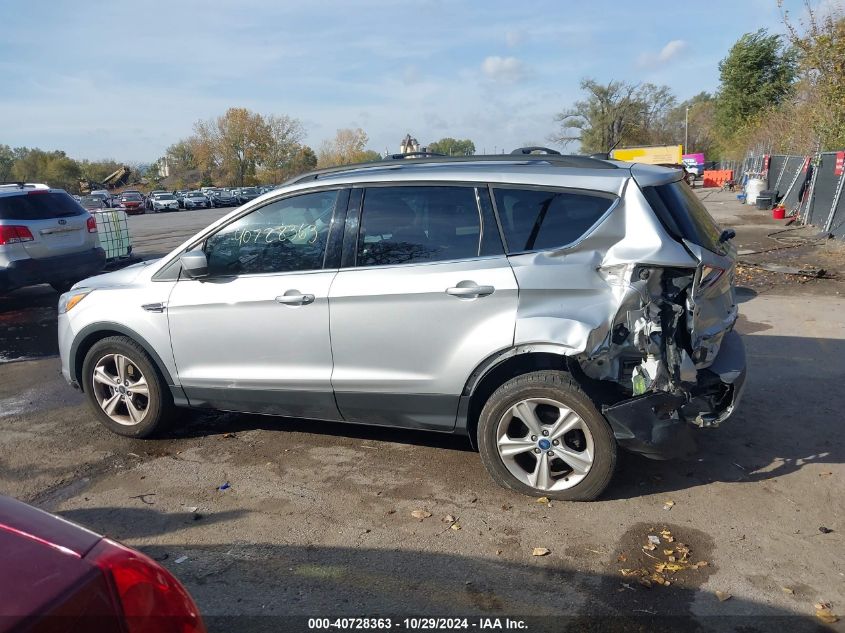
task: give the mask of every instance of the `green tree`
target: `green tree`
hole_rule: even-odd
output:
[[[467,156],[474,155],[476,151],[474,143],[469,139],[456,139],[449,137],[445,137],[428,145],[428,149],[432,152],[444,154],[450,156]]]
[[[12,175],[12,171],[15,161],[15,156],[11,147],[0,143],[0,182],[4,182],[9,181]]]
[[[722,135],[728,139],[760,113],[783,102],[792,94],[797,73],[797,55],[795,49],[786,46],[783,37],[779,35],[769,35],[766,29],[761,29],[756,32],[744,34],[732,47],[726,57],[719,63],[720,81],[715,110],[716,122]]]
[[[549,139],[564,146],[575,141],[580,141],[582,153],[607,152],[620,145],[657,144],[667,141],[670,136],[666,128],[666,117],[677,102],[668,87],[620,81],[612,81],[607,84],[601,84],[592,79],[586,78],[581,81],[580,88],[588,95],[555,117],[560,126],[559,132]]]

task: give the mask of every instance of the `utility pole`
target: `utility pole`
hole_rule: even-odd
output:
[[[690,106],[686,106],[685,113],[685,126],[684,149],[684,153],[690,153],[688,145],[689,131],[689,116]]]

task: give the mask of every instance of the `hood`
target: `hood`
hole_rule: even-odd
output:
[[[147,267],[158,262],[159,259],[146,261],[137,263],[115,271],[102,274],[82,280],[73,287],[75,288],[103,288],[130,285],[142,274]]]

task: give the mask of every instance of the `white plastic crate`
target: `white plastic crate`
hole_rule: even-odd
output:
[[[126,258],[131,255],[132,245],[128,225],[127,214],[122,210],[104,210],[91,213],[96,221],[100,243],[106,252],[106,259],[109,261]]]

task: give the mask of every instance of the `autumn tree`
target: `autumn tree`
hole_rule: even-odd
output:
[[[782,0],[779,0],[789,41],[797,52],[801,79],[797,93],[798,100],[807,104],[802,121],[803,126],[807,124],[812,128],[822,150],[840,149],[845,146],[845,8],[831,4],[823,15],[805,0],[805,12],[807,17],[797,25],[793,24],[783,7]]]
[[[325,140],[320,146],[317,156],[318,160],[318,167],[328,167],[363,162],[380,159],[380,155],[376,152],[366,149],[366,145],[369,139],[365,131],[360,128],[355,129],[346,128],[338,129],[334,138]]]
[[[285,115],[270,115],[264,119],[265,143],[259,161],[261,165],[261,173],[264,180],[276,183],[280,182],[287,178],[293,161],[302,148],[301,143],[304,136],[304,130],[302,125],[298,120]]]

